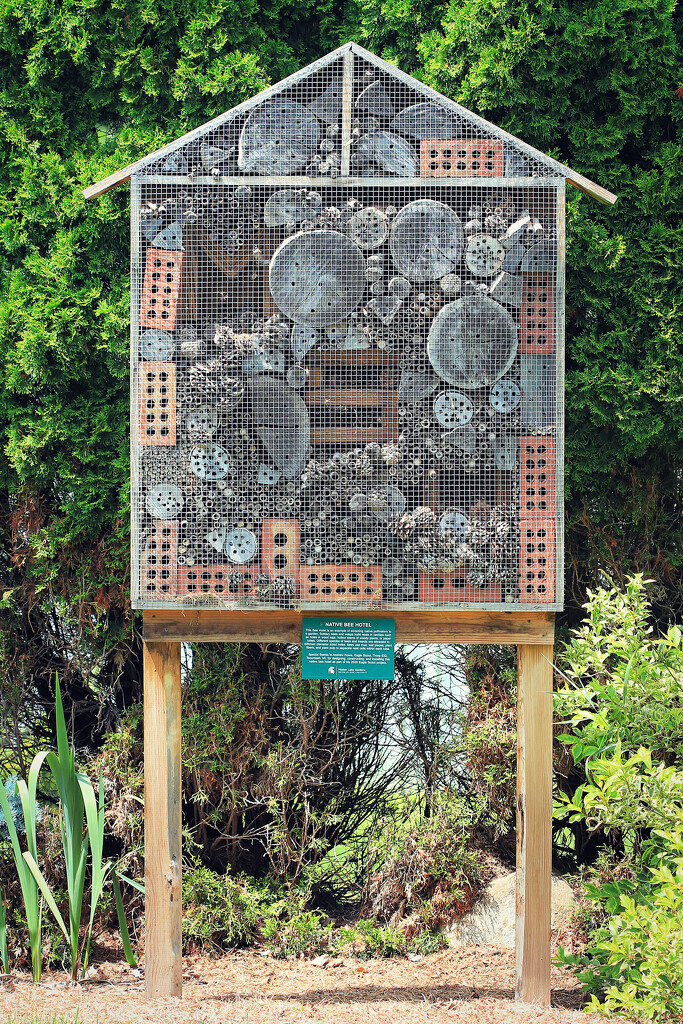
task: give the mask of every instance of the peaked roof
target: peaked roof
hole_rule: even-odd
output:
[[[347,53],[354,54],[422,97],[437,103],[444,109],[450,111],[477,130],[511,145],[521,154],[547,168],[552,175],[563,177],[578,189],[605,204],[612,205],[617,199],[616,195],[528,144],[449,99],[353,42],[349,42],[251,98],[173,141],[83,190],[86,199],[100,196],[150,165],[250,110],[330,65]]]

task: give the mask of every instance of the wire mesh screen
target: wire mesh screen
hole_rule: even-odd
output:
[[[244,110],[149,165],[132,182],[132,452],[133,600],[136,607],[284,607],[361,609],[403,606],[559,608],[562,600],[562,463],[563,183],[509,143],[350,53]]]

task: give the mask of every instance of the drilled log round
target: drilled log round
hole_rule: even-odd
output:
[[[202,480],[213,480],[224,479],[229,473],[231,466],[230,459],[224,448],[215,444],[196,446],[191,450],[189,461],[189,471]]]
[[[176,336],[171,332],[156,329],[152,329],[142,333],[140,337],[139,348],[140,357],[144,360],[153,361],[167,361],[173,358],[176,350]]]
[[[315,230],[308,232],[301,232],[285,240],[276,251],[271,260],[269,272],[269,284],[272,297],[280,310],[297,323],[318,327],[336,323],[346,318],[361,302],[365,289],[365,259],[361,250],[351,239],[335,231]]]
[[[389,230],[387,217],[382,211],[373,207],[368,207],[351,216],[347,225],[347,232],[352,241],[363,249],[374,249],[380,247],[387,238]]]
[[[181,488],[175,484],[165,483],[159,483],[148,490],[146,503],[147,511],[154,519],[174,519],[182,509],[184,504],[184,497]]]
[[[264,223],[268,228],[286,225],[290,223],[297,224],[311,215],[311,209],[306,196],[300,190],[284,189],[273,193],[267,201],[264,210]]]
[[[391,122],[392,130],[416,139],[455,139],[464,133],[465,123],[460,116],[431,102],[422,102],[405,108]]]
[[[514,361],[518,343],[516,326],[510,314],[500,305],[485,295],[475,294],[447,304],[436,316],[429,333],[428,356],[437,374],[450,384],[467,389],[471,389],[494,383],[505,374]]]
[[[355,104],[356,109],[365,114],[381,118],[390,117],[394,114],[394,108],[387,94],[383,88],[380,82],[376,81],[366,87],[359,95]]]
[[[292,101],[276,100],[262,104],[250,113],[241,132],[239,143],[238,168],[244,172],[267,175],[293,174],[302,170],[316,151],[321,137],[320,125],[313,113],[301,104]]]
[[[387,173],[405,177],[413,177],[418,175],[418,160],[412,145],[406,140],[395,134],[383,131],[369,132],[359,139],[356,149],[356,154],[361,160],[374,162]]]
[[[450,429],[467,424],[472,419],[474,412],[473,404],[467,396],[457,391],[444,391],[434,401],[434,414],[439,424],[444,427]]]
[[[502,244],[491,236],[484,234],[478,234],[471,237],[468,241],[465,256],[465,262],[469,270],[476,276],[490,277],[497,273],[502,267],[506,254]]]
[[[462,257],[464,242],[462,224],[456,213],[443,203],[428,199],[419,199],[408,204],[400,210],[392,225],[390,237],[390,247],[394,262],[401,273],[411,281],[428,281],[437,280],[450,272]]]

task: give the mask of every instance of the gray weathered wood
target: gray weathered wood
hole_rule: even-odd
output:
[[[349,220],[346,227],[347,233],[352,240],[363,249],[374,249],[380,247],[388,236],[389,230],[388,219],[382,211],[374,207],[367,207],[353,215]]]
[[[355,106],[358,111],[367,115],[380,118],[388,118],[394,115],[395,109],[392,103],[380,82],[376,81],[366,87],[359,95],[356,101]]]
[[[468,390],[493,383],[505,374],[514,361],[518,345],[517,330],[514,320],[504,308],[486,295],[474,294],[445,305],[435,318],[429,333],[428,356],[437,374],[449,383]]]
[[[310,428],[307,408],[301,397],[286,385],[270,378],[256,379],[250,387],[254,421],[257,432],[274,463],[287,479],[294,479],[303,471],[310,454]]]
[[[489,235],[483,234],[476,234],[469,238],[466,249],[465,258],[465,263],[470,272],[478,276],[490,277],[497,273],[501,270],[506,254],[501,243]]]
[[[438,280],[453,269],[463,255],[464,237],[461,221],[455,212],[443,203],[428,199],[419,199],[408,204],[399,211],[392,225],[390,237],[390,249],[394,262],[401,273],[412,281]]]
[[[184,497],[181,488],[175,484],[165,483],[159,483],[149,489],[147,494],[146,507],[151,517],[159,519],[174,519],[184,507]]]
[[[238,164],[241,171],[262,175],[281,175],[290,174],[303,169],[317,149],[321,136],[320,124],[314,114],[301,104],[286,100],[272,100],[255,109],[248,117],[240,134]]]
[[[428,373],[404,371],[401,376],[398,391],[398,401],[404,403],[414,403],[422,400],[430,395],[439,385],[439,380],[435,375]]]
[[[520,263],[519,270],[522,273],[546,273],[551,274],[555,272],[557,254],[556,245],[553,240],[544,240],[536,244],[526,251]]]
[[[489,284],[489,293],[496,301],[510,305],[517,308],[522,304],[523,281],[520,275],[512,275],[503,271]]]
[[[151,329],[142,333],[139,342],[139,355],[143,360],[152,361],[168,361],[175,355],[177,342],[174,332]]]
[[[370,176],[340,174],[335,180],[320,176],[301,175],[223,175],[217,176],[158,174],[150,174],[144,178],[145,185],[176,184],[211,186],[242,186],[249,182],[260,185],[302,187],[321,189],[337,188],[341,185],[395,188],[399,184],[412,187],[444,189],[444,179],[436,177],[410,178],[383,177],[379,174]],[[530,177],[502,178],[460,177],[447,179],[449,189],[477,188],[498,191],[501,187],[511,188],[555,188],[558,177]]]
[[[347,176],[350,172],[352,116],[355,58],[352,51],[344,54],[343,63],[342,129],[340,172],[342,176]]]
[[[403,177],[412,177],[418,174],[419,161],[411,144],[400,136],[386,131],[374,131],[363,136],[359,139],[356,149],[356,154],[362,161],[375,163],[385,172]]]
[[[443,106],[434,102],[421,102],[403,109],[393,120],[391,126],[393,130],[419,140],[430,139],[455,139],[464,134],[467,124],[464,118],[447,109]]]
[[[565,366],[565,284],[566,262],[566,182],[559,178],[556,188],[556,197],[555,224],[557,243],[557,258],[555,282],[555,319],[556,341],[555,348],[556,424],[555,462],[556,484],[556,494],[564,495],[564,392]],[[562,500],[557,500],[555,510],[556,540],[556,580],[555,601],[562,607],[564,595],[564,510]]]
[[[271,294],[278,308],[295,322],[317,327],[336,323],[346,318],[361,302],[365,288],[365,259],[361,250],[351,239],[335,231],[315,230],[299,233],[285,240],[273,255],[269,270],[269,285]]]
[[[301,194],[302,190],[287,189],[274,192],[266,202],[264,210],[264,223],[268,228],[283,226],[291,223],[296,224],[317,212],[317,208],[308,200],[306,195]]]
[[[327,88],[312,102],[307,105],[309,110],[318,118],[328,124],[334,124],[339,122],[342,109],[343,81],[341,74],[335,74]]]
[[[555,400],[556,388],[554,359],[544,355],[523,354],[520,358],[520,383],[522,395],[521,406],[521,421],[523,427],[534,429],[544,429],[555,423]]]
[[[174,222],[163,229],[153,238],[151,244],[153,247],[163,249],[167,251],[179,251],[183,250],[183,236],[182,227],[178,222]]]
[[[321,336],[319,331],[315,328],[305,324],[295,324],[292,329],[290,342],[295,360],[303,359],[307,352],[319,341]]]

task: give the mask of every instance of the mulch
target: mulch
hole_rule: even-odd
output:
[[[51,1022],[55,1014],[72,1024],[78,1010],[78,1024],[191,1024],[263,1024],[267,1022],[316,1022],[320,1024],[386,1024],[436,1022],[479,1024],[574,1024],[585,1023],[579,984],[569,970],[552,967],[552,1008],[514,1002],[515,951],[491,946],[466,946],[421,957],[374,960],[335,958],[316,964],[309,959],[277,960],[265,950],[242,950],[214,957],[204,954],[184,959],[183,998],[145,1001],[143,969],[132,969],[122,962],[100,962],[90,968],[88,980],[72,986],[62,973],[46,973],[40,985],[33,985],[28,975],[17,974],[0,984],[0,1013],[16,1022]]]

